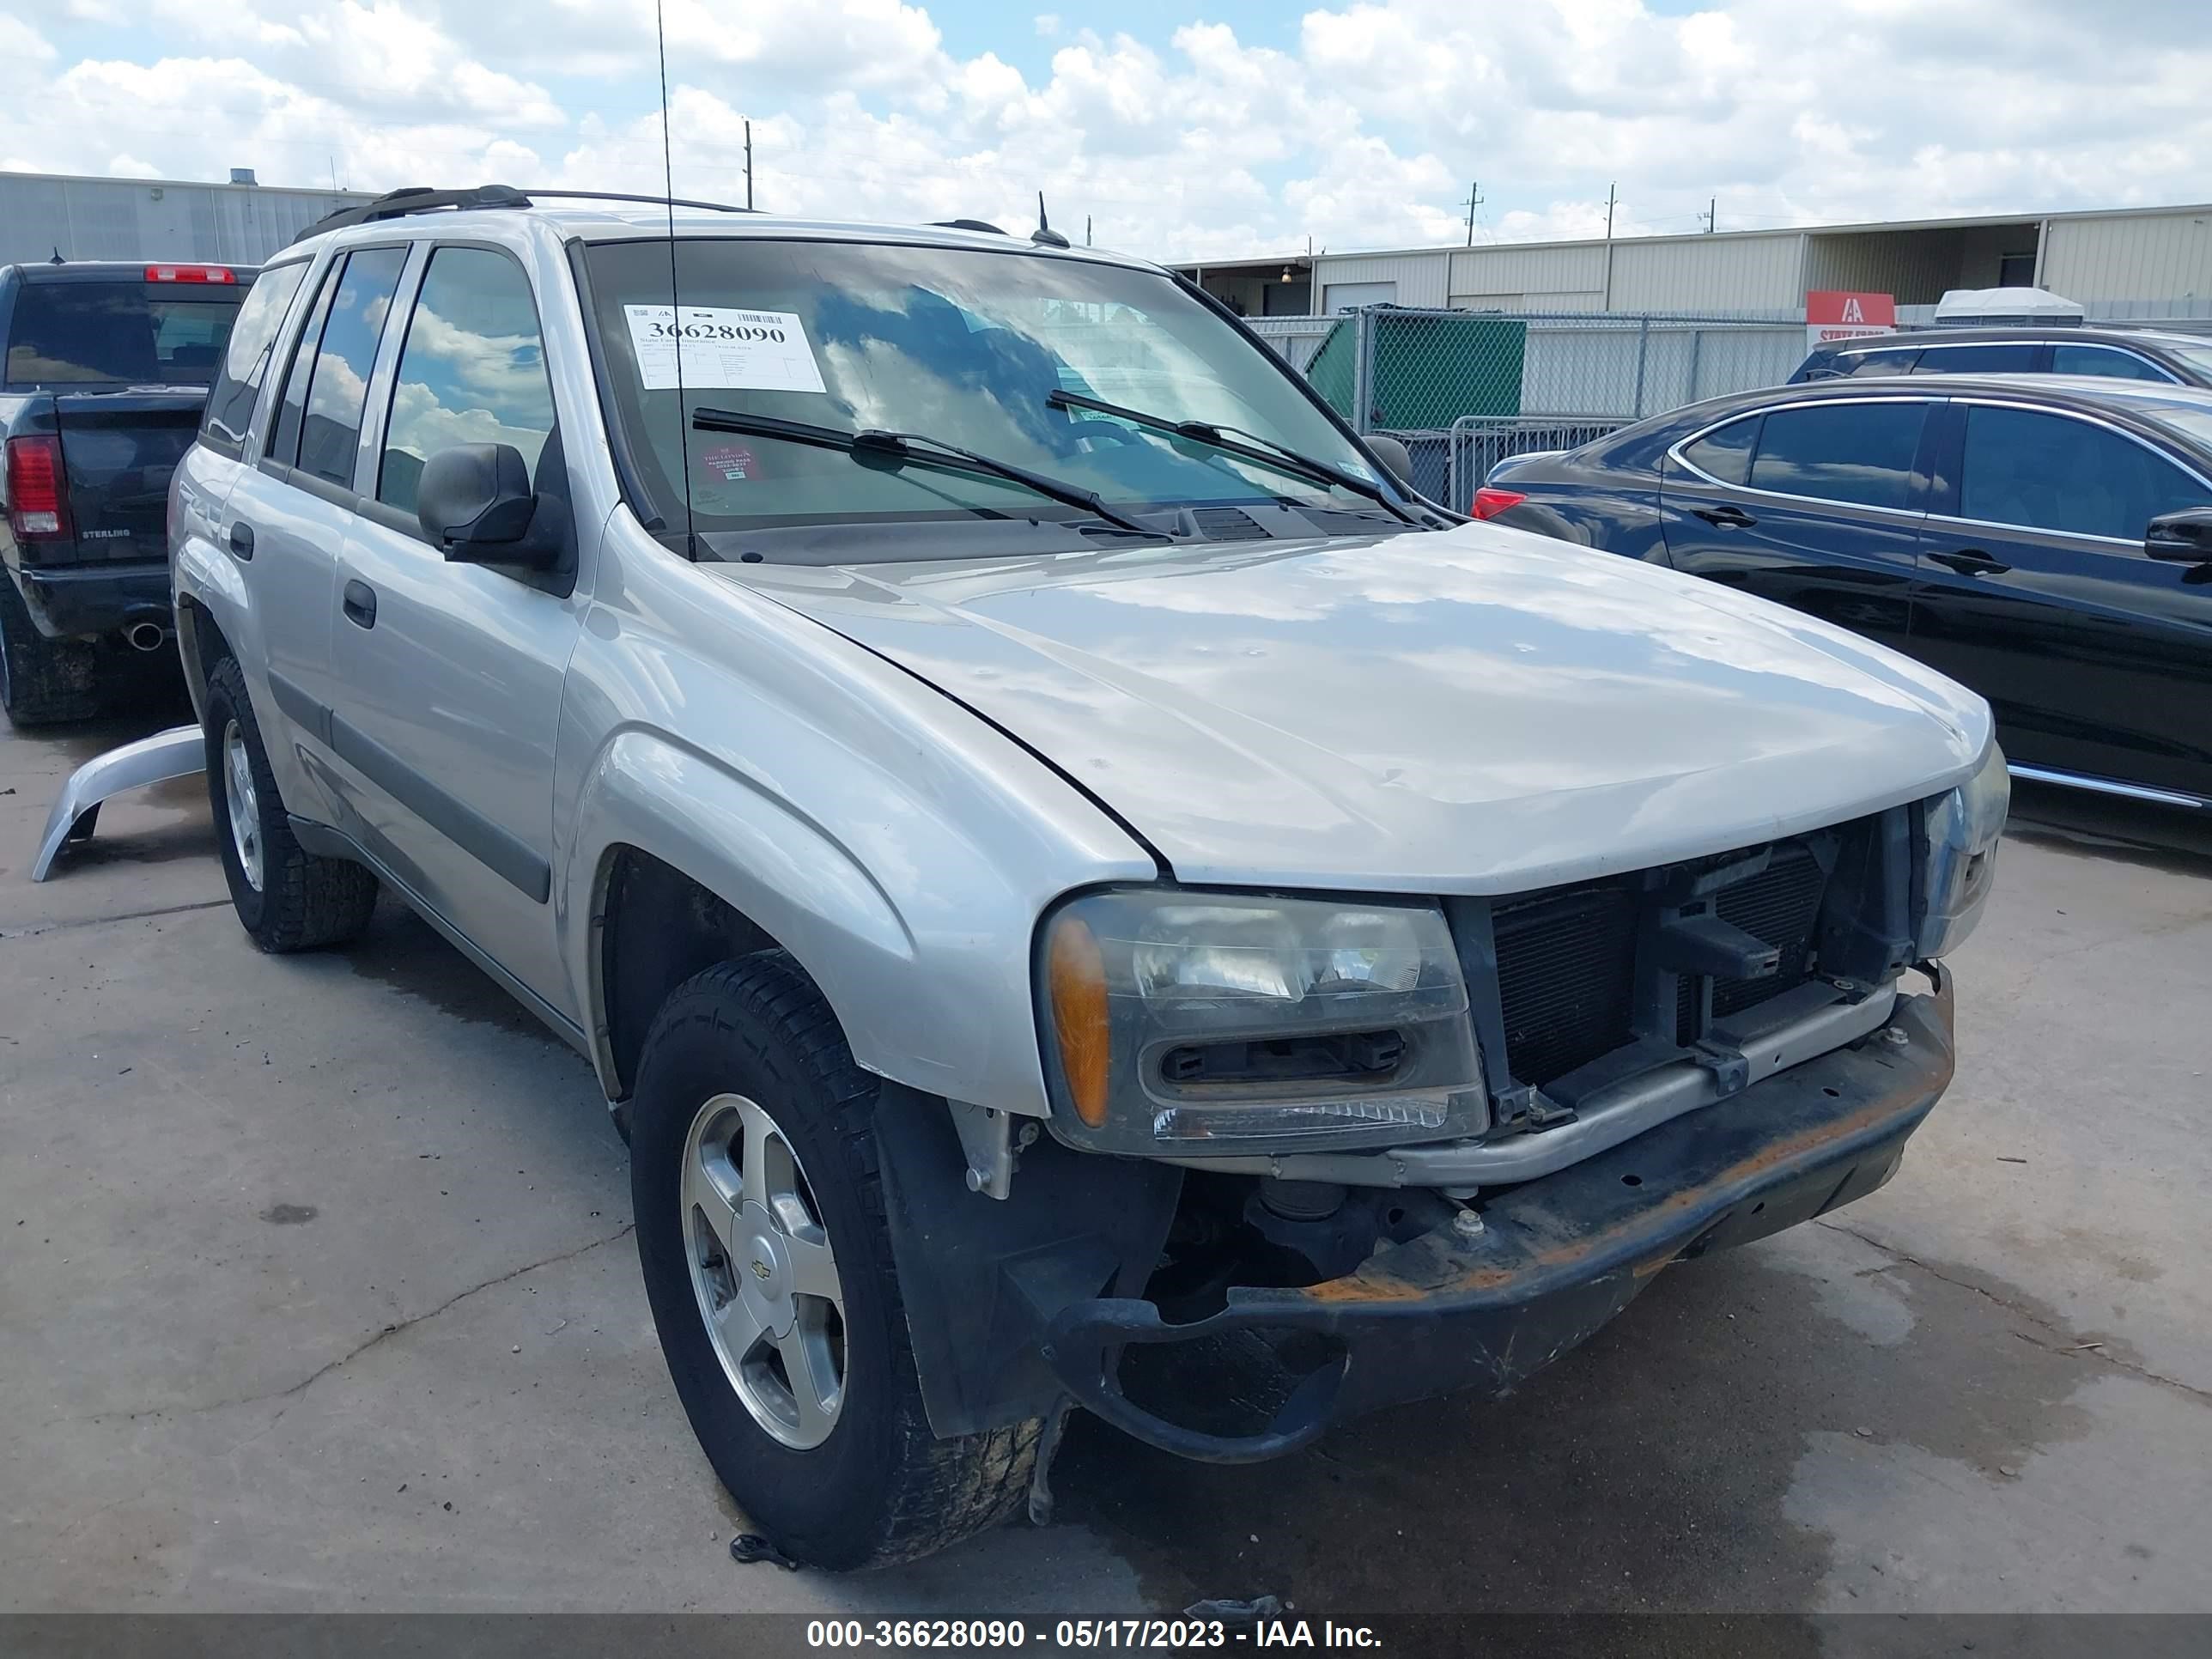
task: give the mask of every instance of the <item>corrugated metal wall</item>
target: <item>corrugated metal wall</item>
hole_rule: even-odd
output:
[[[370,199],[366,194],[131,179],[93,179],[0,172],[0,263],[44,261],[58,247],[65,258],[258,264],[284,246],[306,225],[338,207]]]
[[[1610,310],[1624,312],[1671,311],[1712,314],[1765,310],[1802,304],[1803,235],[1795,231],[1766,235],[1674,240],[1629,240],[1614,242]]]
[[[1478,248],[1450,254],[1449,304],[1466,308],[1516,310],[1595,310],[1601,305],[1604,278],[1603,248],[1587,245],[1516,246],[1509,245]]]
[[[2101,300],[2172,300],[2212,294],[2212,214],[2199,211],[2051,221],[2046,230],[2041,286],[2085,303]]]
[[[1443,308],[1448,304],[1449,252],[1440,250],[1405,254],[1322,256],[1316,259],[1314,280],[1326,306],[1326,291],[1331,285],[1395,283],[1395,304],[1412,307]]]

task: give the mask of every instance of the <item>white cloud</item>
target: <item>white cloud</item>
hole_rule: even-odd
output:
[[[1689,16],[1654,14],[1639,0],[1315,0],[1282,49],[1255,46],[1188,0],[1187,24],[1163,37],[1101,32],[1056,14],[1008,13],[1002,50],[955,54],[922,0],[820,0],[805,8],[665,0],[678,193],[743,198],[743,120],[752,118],[758,201],[773,210],[909,220],[975,216],[1026,228],[1042,188],[1060,229],[1164,258],[1458,240],[1469,179],[1481,179],[1486,237],[1589,234],[1601,228],[1607,185],[1619,183],[1618,232],[1689,230],[1715,196],[1722,228],[2191,199],[2205,194],[2199,159],[2212,145],[2212,40],[2191,0],[2142,0],[2124,30],[2070,0],[1954,0],[1939,11],[1893,0],[1822,0],[1815,27],[1800,0],[1717,0]],[[657,64],[650,0],[545,0],[529,8],[446,0],[155,0],[143,47],[117,31],[112,56],[66,64],[22,17],[0,13],[0,50],[19,71],[0,121],[0,156],[54,170],[97,170],[149,158],[167,174],[209,177],[250,162],[267,183],[447,184],[488,179],[653,190],[661,178]],[[104,16],[114,0],[68,0],[71,16]],[[1024,36],[1049,42],[1048,63],[1030,64]]]

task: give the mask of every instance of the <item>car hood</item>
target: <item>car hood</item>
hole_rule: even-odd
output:
[[[1746,846],[1923,797],[1968,776],[1991,737],[1990,713],[1979,696],[1895,653],[1820,622],[1673,572],[1491,524],[1442,532],[1310,542],[1170,547],[908,565],[712,567],[894,661],[1016,738],[1127,823],[1185,882],[1439,892],[1509,892]]]

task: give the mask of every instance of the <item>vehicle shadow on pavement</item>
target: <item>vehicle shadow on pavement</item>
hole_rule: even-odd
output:
[[[1935,1465],[1960,1487],[1958,1526],[1972,1531],[2032,1458],[2089,1430],[2075,1391],[2129,1358],[2115,1346],[2066,1352],[2078,1337],[2011,1288],[1888,1255],[1851,1232],[1848,1213],[1777,1240],[1668,1271],[1613,1325],[1504,1402],[1444,1400],[1404,1407],[1338,1431],[1306,1455],[1245,1468],[1201,1467],[1142,1447],[1088,1418],[1073,1424],[1055,1478],[1064,1519],[1096,1528],[1126,1549],[1155,1602],[1179,1607],[1199,1596],[1281,1595],[1316,1618],[1329,1614],[1814,1610],[1853,1607],[1865,1582],[1881,1607],[1905,1605],[1932,1562],[1911,1560],[1912,1537],[1835,1538],[1820,1523],[1834,1512],[1871,1522],[1864,1496],[1820,1488],[1875,1482],[1891,1460]],[[2147,1520],[2143,1539],[2110,1540],[2109,1552],[2166,1547]],[[1818,1632],[1807,1625],[1793,1650],[1820,1651]],[[1990,1586],[1950,1591],[1988,1607]]]

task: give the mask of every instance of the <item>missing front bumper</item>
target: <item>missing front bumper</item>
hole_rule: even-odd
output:
[[[1668,1263],[1764,1237],[1850,1202],[1882,1185],[1953,1074],[1954,1055],[1948,979],[1932,969],[1933,993],[1899,999],[1887,1025],[1856,1045],[1804,1062],[1729,1099],[1664,1124],[1564,1170],[1510,1189],[1484,1206],[1485,1230],[1470,1238],[1449,1227],[1378,1249],[1352,1274],[1298,1289],[1232,1289],[1221,1312],[1189,1323],[1169,1326],[1149,1300],[1106,1297],[1054,1304],[1045,1276],[1012,1275],[1028,1295],[1045,1363],[1076,1401],[1139,1439],[1176,1454],[1222,1463],[1256,1461],[1297,1450],[1341,1418],[1455,1390],[1502,1394],[1595,1333]],[[1212,1391],[1192,1386],[1187,1369],[1168,1389],[1124,1388],[1128,1349],[1161,1344],[1265,1346],[1291,1369],[1280,1387],[1261,1392],[1252,1426],[1224,1432]]]

